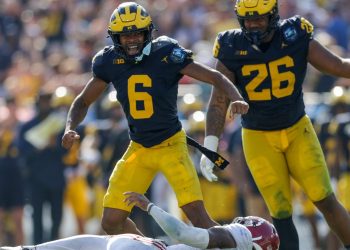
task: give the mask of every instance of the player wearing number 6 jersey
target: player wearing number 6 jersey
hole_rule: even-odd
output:
[[[279,20],[277,0],[236,0],[235,9],[241,28],[222,32],[218,34],[213,50],[214,56],[218,59],[216,68],[234,82],[244,98],[250,106],[249,112],[242,116],[242,134],[244,154],[250,170],[259,189],[267,205],[275,226],[281,239],[280,249],[299,249],[298,236],[292,220],[292,200],[290,186],[290,177],[294,178],[301,186],[309,198],[323,214],[329,225],[346,246],[350,249],[350,217],[334,196],[328,172],[321,148],[309,118],[306,114],[303,99],[302,87],[308,62],[322,72],[336,76],[350,78],[350,60],[341,58],[331,53],[317,41],[313,39],[313,26],[304,18],[297,16],[284,20]],[[214,88],[208,110],[206,136],[204,145],[213,150],[217,148],[218,138],[222,132],[229,101],[220,89]],[[203,156],[201,160],[201,168],[203,173],[209,180],[213,180],[217,177],[212,173],[212,164]]]
[[[127,2],[119,5],[112,14],[109,25],[108,32],[115,45],[106,47],[96,54],[92,63],[93,76],[84,89],[73,102],[68,115],[65,132],[62,141],[62,146],[68,149],[79,136],[75,131],[79,123],[84,119],[89,107],[104,91],[110,82],[117,91],[117,97],[122,106],[128,121],[131,144],[122,158],[117,164],[109,180],[109,186],[104,198],[104,208],[102,222],[103,229],[109,234],[132,233],[141,234],[134,224],[128,217],[132,207],[123,202],[123,193],[131,190],[142,194],[146,192],[156,174],[160,172],[165,175],[176,194],[178,203],[194,226],[206,228],[216,225],[207,213],[203,204],[201,191],[196,171],[188,153],[185,133],[182,129],[177,113],[177,106],[178,82],[183,75],[187,75],[201,81],[211,84],[225,92],[232,103],[232,113],[246,114],[248,106],[231,81],[219,72],[193,61],[191,52],[183,48],[174,40],[166,36],[162,36],[156,39],[152,39],[153,24],[151,18],[143,7],[133,2]]]

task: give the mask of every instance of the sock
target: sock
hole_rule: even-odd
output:
[[[272,218],[273,219],[273,223],[278,233],[280,240],[280,246],[279,250],[299,250],[299,241],[298,234],[292,219],[292,216],[289,217],[284,219],[280,219]]]

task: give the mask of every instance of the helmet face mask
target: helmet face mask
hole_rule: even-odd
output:
[[[248,216],[246,217],[239,217],[235,218],[233,222],[241,224],[245,226],[251,232],[253,240],[253,245],[255,250],[278,250],[280,242],[279,237],[277,231],[273,225],[265,219],[255,216]]]
[[[239,23],[244,34],[249,41],[256,45],[260,45],[273,31],[277,29],[279,20],[278,9],[278,5],[277,0],[237,0],[235,6],[235,12],[237,16]],[[265,30],[250,30],[245,27],[245,21],[253,19],[263,18],[268,16],[268,22],[267,26]]]
[[[133,62],[137,61],[137,57],[142,59],[144,53],[143,49],[152,42],[152,32],[154,28],[151,17],[145,9],[140,5],[133,2],[126,2],[119,5],[114,11],[111,16],[108,28],[108,33],[112,40],[117,53],[126,60]],[[122,45],[120,41],[120,36],[123,35],[137,36],[141,31],[144,35],[143,42],[136,42],[130,45],[133,49],[128,48],[129,45]],[[138,53],[135,53],[134,49],[137,49]],[[128,52],[130,49],[131,53]]]
[[[120,46],[124,51],[126,55],[131,57],[139,54],[142,50],[144,46],[145,40],[145,31],[137,31],[129,33],[117,35],[119,36],[119,40]]]

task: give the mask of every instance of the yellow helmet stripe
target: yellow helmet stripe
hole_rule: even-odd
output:
[[[120,17],[123,22],[131,22],[135,20],[136,18],[137,13],[133,12],[131,12],[130,6],[127,6],[123,9],[125,9],[125,14],[120,14]]]

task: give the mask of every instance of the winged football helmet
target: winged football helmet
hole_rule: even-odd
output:
[[[278,27],[279,16],[278,13],[278,4],[277,0],[237,0],[234,9],[238,19],[240,25],[243,32],[249,41],[250,41],[254,44],[259,45],[263,39],[264,39],[274,30]],[[267,28],[264,32],[258,31],[250,31],[246,28],[244,24],[244,20],[251,18],[263,17],[264,16],[269,16],[269,23]]]
[[[151,18],[145,8],[138,4],[133,2],[124,2],[117,7],[113,12],[110,18],[108,29],[108,33],[113,41],[116,50],[118,54],[127,60],[134,60],[138,56],[142,55],[143,51],[140,52],[139,55],[129,56],[127,54],[120,43],[120,35],[129,33],[138,32],[144,32],[145,36],[145,40],[142,49],[146,47],[150,46],[152,39],[152,31],[154,30],[154,26]]]

